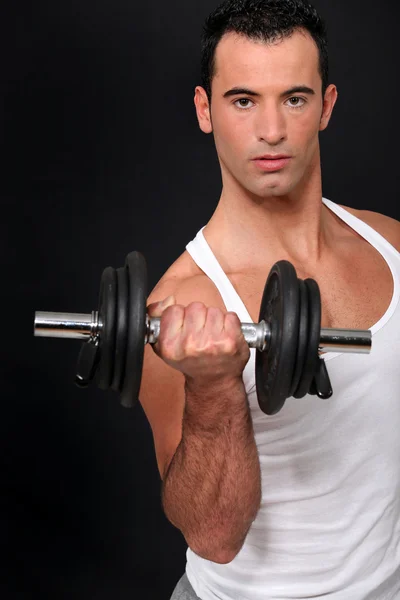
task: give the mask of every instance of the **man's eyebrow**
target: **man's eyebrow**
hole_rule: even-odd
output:
[[[256,97],[258,98],[261,97],[261,94],[247,88],[236,87],[229,90],[223,95],[223,98],[226,98],[237,95],[246,95]],[[281,97],[288,96],[298,93],[302,93],[311,95],[315,95],[315,91],[311,88],[307,86],[303,85],[298,85],[300,86],[295,86],[285,91],[281,95]]]

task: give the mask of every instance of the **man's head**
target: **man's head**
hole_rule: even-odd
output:
[[[206,133],[213,132],[225,187],[237,183],[251,193],[261,197],[286,195],[313,175],[319,176],[319,132],[327,127],[337,96],[336,86],[328,86],[328,61],[325,26],[313,7],[302,0],[227,0],[208,17],[204,30],[202,68],[203,87],[196,87],[195,101],[200,128]],[[290,155],[289,163],[277,172],[266,171],[255,164],[253,160],[260,155]]]
[[[302,29],[307,31],[317,46],[319,57],[319,71],[322,82],[322,97],[328,87],[329,71],[329,65],[327,47],[327,33],[325,23],[311,4],[303,0],[226,0],[207,17],[203,27],[201,58],[201,72],[202,86],[206,92],[211,105],[212,99],[212,83],[216,73],[216,49],[224,35],[231,32],[241,35],[251,40],[271,44],[290,36],[295,30]]]

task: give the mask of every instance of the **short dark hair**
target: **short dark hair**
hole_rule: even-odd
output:
[[[251,40],[272,43],[288,37],[297,30],[302,29],[306,30],[314,40],[319,50],[319,70],[322,80],[322,93],[323,97],[328,86],[329,71],[327,29],[324,21],[318,13],[314,6],[305,0],[225,0],[205,19],[201,41],[201,74],[202,86],[206,91],[210,104],[212,99],[211,85],[216,73],[216,49],[221,39],[226,33],[233,32],[244,36]]]

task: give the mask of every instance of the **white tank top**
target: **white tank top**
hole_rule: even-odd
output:
[[[325,400],[309,395],[301,399],[288,398],[281,412],[273,416],[266,415],[259,409],[255,386],[255,350],[251,350],[251,356],[243,374],[252,416],[262,475],[262,500],[258,514],[238,555],[228,564],[219,564],[203,559],[188,548],[186,571],[190,583],[201,600],[293,600],[326,596],[333,600],[400,600],[400,269],[400,253],[372,228],[331,201],[323,198],[324,204],[372,245],[385,259],[393,275],[394,291],[389,308],[380,320],[371,328],[373,343],[371,355],[331,353],[325,357],[334,393],[331,399]],[[198,266],[216,285],[228,311],[236,312],[242,322],[251,322],[249,313],[216,259],[201,232],[186,248]]]

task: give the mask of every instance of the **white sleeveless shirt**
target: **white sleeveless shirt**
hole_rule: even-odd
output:
[[[393,275],[394,293],[388,310],[372,328],[372,351],[370,355],[330,353],[325,356],[334,394],[328,401],[309,395],[301,399],[289,398],[280,412],[273,416],[266,415],[259,409],[255,384],[255,349],[251,353],[243,378],[251,411],[262,476],[262,499],[259,511],[237,556],[228,564],[219,564],[203,559],[188,548],[186,571],[190,583],[201,600],[296,600],[326,596],[333,600],[400,600],[400,253],[372,228],[333,202],[323,198],[325,205],[373,246],[385,259]],[[198,266],[216,285],[228,311],[235,311],[243,323],[252,321],[249,313],[216,259],[201,232],[186,248]]]

